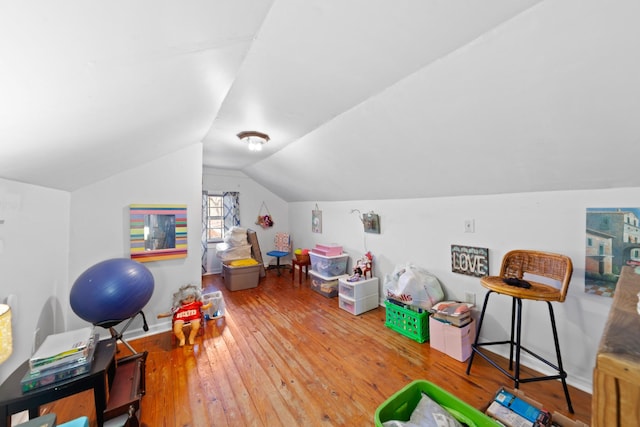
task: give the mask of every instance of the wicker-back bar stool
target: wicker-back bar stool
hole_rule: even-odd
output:
[[[476,335],[466,372],[468,376],[476,353],[512,380],[516,390],[520,383],[561,379],[570,414],[574,412],[572,406],[566,381],[566,373],[563,367],[553,308],[551,302],[564,302],[573,270],[572,261],[568,256],[551,253],[528,250],[514,250],[507,253],[503,259],[499,276],[488,276],[480,279],[482,286],[488,289],[483,305]],[[522,300],[542,301],[547,303],[557,358],[557,365],[521,345],[522,315]],[[481,330],[489,299],[493,293],[512,297],[511,328],[510,339],[501,341],[480,342]],[[521,351],[524,351],[554,369],[558,374],[524,378],[520,378],[520,365]],[[490,358],[486,352],[481,351],[481,347],[506,344],[510,346],[508,371]]]

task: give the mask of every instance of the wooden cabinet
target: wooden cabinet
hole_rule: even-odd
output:
[[[635,267],[623,267],[617,286],[613,302],[597,354],[593,380],[592,427],[631,426],[640,426],[640,315],[637,310],[638,296],[640,289],[640,268],[636,271]]]
[[[109,391],[107,403],[104,413],[104,419],[107,420],[126,414],[131,418],[138,422],[137,415],[140,409],[140,400],[146,391],[145,378],[145,368],[147,353],[146,352],[136,354],[116,360],[117,367],[114,372],[110,374],[109,381]]]

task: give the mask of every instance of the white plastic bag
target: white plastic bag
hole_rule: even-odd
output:
[[[396,267],[391,275],[386,276],[384,286],[384,290],[386,298],[398,301],[408,305],[419,307],[429,311],[434,304],[444,299],[444,293],[438,278],[426,270],[409,263]]]

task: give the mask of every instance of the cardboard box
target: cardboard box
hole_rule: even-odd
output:
[[[577,420],[572,420],[565,416],[557,412],[554,412],[551,417],[552,421],[552,425],[560,427],[590,427],[587,423]]]
[[[486,411],[486,414],[492,418],[498,420],[503,424],[508,427],[532,427],[533,423],[522,417],[513,411],[497,402],[493,400]]]
[[[431,348],[445,353],[456,360],[463,362],[467,360],[471,354],[471,346],[475,338],[475,322],[472,318],[470,323],[463,327],[458,327],[441,321],[431,316],[429,318],[429,338]]]
[[[532,423],[533,423],[542,419],[546,420],[550,420],[550,414],[547,413],[543,414],[545,418],[541,418],[542,411],[539,405],[534,405],[506,390],[502,388],[496,395],[492,404],[496,402],[509,409]]]
[[[495,404],[499,405],[515,414],[515,412],[496,401],[496,397],[505,392],[514,396],[521,400],[526,404],[531,405],[541,411],[541,415],[539,418],[540,423],[536,424],[522,417],[530,426],[534,425],[539,426],[549,425],[551,418],[551,414],[545,410],[542,404],[526,396],[521,390],[504,387],[500,387],[495,394],[493,399],[489,402],[486,411],[487,415],[491,416],[490,409],[493,404],[493,410],[496,410]],[[521,426],[518,423],[519,418],[513,417],[508,418],[516,421],[515,425],[503,420],[502,423],[508,427],[512,427]]]
[[[223,263],[223,278],[226,288],[231,291],[241,290],[253,288],[258,286],[260,271],[260,264],[245,266],[232,266],[227,263]]]

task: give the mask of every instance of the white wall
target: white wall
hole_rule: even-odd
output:
[[[99,262],[110,258],[129,257],[129,204],[187,204],[188,254],[186,258],[145,263],[155,278],[155,289],[150,301],[144,309],[151,332],[169,329],[170,319],[157,320],[156,315],[171,308],[171,296],[183,283],[201,283],[201,199],[202,177],[202,145],[198,143],[159,159],[141,165],[135,168],[74,192],[71,196],[71,228],[68,288],[66,292],[65,309],[68,316],[69,329],[86,326],[86,322],[74,314],[69,305],[68,294],[74,282],[86,269]],[[126,336],[144,335],[139,317],[130,327]]]
[[[520,248],[562,253],[571,257],[574,264],[574,272],[566,302],[554,304],[565,368],[568,372],[568,382],[591,393],[592,373],[597,350],[612,299],[584,294],[585,218],[587,207],[617,207],[636,206],[640,196],[640,188],[591,191],[572,191],[447,198],[335,202],[318,202],[323,216],[323,234],[311,233],[311,212],[316,202],[290,203],[291,232],[298,236],[297,246],[311,247],[318,243],[340,243],[351,256],[352,261],[369,249],[374,256],[374,274],[382,279],[398,264],[412,262],[431,271],[440,279],[449,298],[463,300],[465,291],[475,292],[478,305],[482,303],[485,293],[477,278],[451,272],[450,247],[455,244],[490,248],[490,273],[498,273],[502,256],[509,250]],[[555,360],[552,338],[548,328],[548,311],[542,303],[525,302],[523,336],[529,348]],[[510,298],[492,297],[482,333],[488,339],[505,339],[509,326]],[[358,209],[362,212],[375,211],[381,218],[381,234],[366,234],[356,214],[350,214],[350,209]],[[468,219],[475,219],[475,233],[464,233],[464,222]],[[541,370],[547,370],[537,362],[527,359],[526,363]]]
[[[611,299],[584,294],[585,211],[587,207],[608,207],[633,206],[640,197],[640,188],[536,193],[470,197],[332,202],[317,202],[323,213],[323,234],[311,233],[311,214],[316,202],[286,203],[240,172],[207,170],[202,181],[206,190],[240,190],[242,226],[257,229],[263,253],[270,249],[276,230],[291,231],[295,247],[311,247],[317,243],[341,243],[353,260],[369,250],[374,254],[374,274],[382,279],[399,263],[411,262],[426,268],[439,277],[450,299],[462,299],[466,291],[475,292],[480,303],[485,293],[477,278],[451,273],[450,244],[486,247],[490,249],[490,272],[498,272],[502,254],[513,248],[545,250],[569,255],[574,261],[574,273],[567,300],[555,307],[564,359],[570,383],[590,392],[592,370],[598,345],[611,303]],[[132,203],[184,203],[188,204],[189,254],[186,259],[147,263],[156,280],[155,292],[145,311],[153,332],[168,329],[168,323],[156,322],[155,315],[169,306],[172,293],[181,283],[200,281],[200,224],[201,148],[199,144],[70,194],[0,179],[0,219],[6,219],[0,230],[3,248],[0,252],[0,299],[15,293],[19,301],[14,329],[14,354],[0,368],[0,381],[30,354],[34,330],[43,325],[43,317],[58,324],[49,327],[57,331],[66,323],[55,320],[62,304],[67,318],[66,330],[84,324],[68,307],[69,290],[76,277],[93,264],[110,257],[128,255],[127,206]],[[525,337],[530,347],[552,358],[551,340],[543,328],[532,327],[547,321],[547,311],[533,303],[525,303]],[[489,315],[482,335],[490,339],[507,332],[509,301],[492,300]],[[373,210],[381,216],[381,234],[365,234],[357,214],[350,214],[351,208],[366,212]],[[264,199],[277,224],[272,229],[264,230],[253,224]],[[475,233],[465,233],[463,225],[466,219],[475,219]]]
[[[210,192],[235,191],[240,192],[240,207],[241,227],[255,230],[258,238],[264,262],[268,264],[273,260],[265,254],[274,248],[274,240],[276,232],[289,232],[289,210],[286,202],[243,173],[238,171],[209,168],[204,168],[203,177],[203,189]],[[274,220],[274,226],[265,230],[255,223],[263,201]],[[292,241],[295,246],[296,235],[292,235]],[[213,249],[209,255],[215,257]],[[215,264],[210,260],[211,265]]]
[[[0,302],[12,294],[17,298],[12,306],[13,332],[13,352],[7,361],[0,366],[0,382],[4,381],[13,370],[31,355],[35,331],[40,328],[40,336],[64,330],[64,324],[58,301],[64,298],[64,289],[68,279],[69,223],[70,195],[66,192],[0,179],[0,221],[0,249]]]

